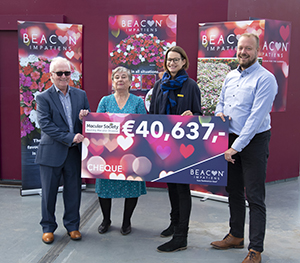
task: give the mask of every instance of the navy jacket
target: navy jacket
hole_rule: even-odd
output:
[[[74,130],[74,134],[70,132],[66,116],[58,94],[53,84],[49,89],[36,96],[37,108],[37,115],[39,124],[41,128],[41,141],[37,152],[36,161],[37,164],[45,165],[53,167],[57,167],[63,164],[67,157],[69,148],[72,144],[74,136],[78,133],[82,133],[82,124],[79,118],[79,113],[81,109],[90,109],[85,91],[71,87],[70,88],[70,94],[72,109],[72,118]]]
[[[200,90],[196,82],[193,79],[189,78],[183,84],[182,89],[172,90],[168,92],[174,92],[177,99],[177,105],[171,109],[171,114],[176,115],[181,115],[184,111],[189,110],[195,115],[202,115],[201,108],[201,97]],[[163,94],[160,87],[161,83],[161,79],[155,83],[152,94],[149,113],[152,114],[167,114],[163,109],[165,107],[159,107],[162,103],[163,98]]]

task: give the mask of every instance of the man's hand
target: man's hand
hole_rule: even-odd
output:
[[[80,143],[84,140],[84,136],[82,134],[78,133],[74,136],[73,143]]]
[[[230,148],[226,151],[225,150],[224,156],[226,160],[227,161],[232,163],[233,165],[235,161],[236,160],[231,157],[236,154],[238,151],[234,150],[236,149]]]
[[[221,118],[223,122],[225,122],[225,118],[226,116],[225,116],[222,112],[218,113],[215,115]],[[229,117],[229,120],[231,120],[231,117]]]
[[[81,109],[79,115],[79,119],[82,120],[83,118],[84,117],[88,115],[90,113],[88,112],[90,111],[86,110]]]

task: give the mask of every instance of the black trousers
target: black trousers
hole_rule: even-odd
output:
[[[187,236],[189,221],[191,210],[191,197],[190,188],[189,184],[169,183],[168,184],[168,189],[169,197],[171,205],[171,221],[175,226],[175,235],[182,235]]]
[[[235,163],[228,163],[228,183],[226,189],[229,195],[230,219],[230,233],[234,236],[240,238],[244,238],[245,214],[246,209],[245,204],[245,193],[249,206],[250,213],[249,224],[249,236],[250,242],[248,248],[259,252],[263,252],[263,244],[265,235],[266,221],[265,188],[267,161],[269,154],[269,144],[271,133],[269,130],[255,135],[248,145],[240,152],[233,156]],[[229,134],[229,148],[237,137],[237,136],[233,134]]]

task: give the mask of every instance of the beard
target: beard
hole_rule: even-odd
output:
[[[257,58],[255,56],[252,60],[248,60],[244,62],[240,62],[239,60],[239,65],[242,66],[240,67],[245,69],[251,66],[255,63]],[[245,58],[245,56],[239,56],[239,58]]]

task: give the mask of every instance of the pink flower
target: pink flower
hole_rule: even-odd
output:
[[[40,77],[40,72],[36,71],[33,71],[30,75],[33,81],[34,80],[35,81],[39,79]]]
[[[32,90],[37,89],[35,90],[39,89],[38,84],[35,82],[34,81],[30,87],[29,86],[30,90]]]

